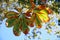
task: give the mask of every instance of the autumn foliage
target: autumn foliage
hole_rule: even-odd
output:
[[[27,12],[23,13],[22,12],[22,8],[15,7],[17,8],[14,9],[18,11],[19,12],[10,11],[6,12],[5,15],[5,16],[7,19],[6,23],[7,27],[12,27],[13,25],[13,32],[16,36],[20,36],[19,35],[21,31],[25,34],[28,34],[29,32],[29,27],[33,27],[36,26],[36,28],[42,28],[42,23],[44,22],[45,23],[49,21],[50,19],[48,15],[49,14],[53,13],[51,12],[53,11],[49,8],[45,6],[47,5],[40,5],[36,7],[36,3],[35,5],[34,0],[30,0],[30,2],[31,6]],[[42,2],[45,2],[47,0],[42,0]],[[25,9],[25,11],[26,11],[26,10]],[[35,24],[35,25],[34,26],[34,24]]]

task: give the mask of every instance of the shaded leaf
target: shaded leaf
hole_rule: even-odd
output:
[[[22,22],[23,32],[27,27],[28,29],[28,25],[26,23],[27,19],[26,21],[24,14],[22,17]]]
[[[31,36],[28,36],[29,39],[31,39]]]
[[[17,13],[13,11],[8,11],[10,12],[5,13],[5,16],[8,18],[18,18],[18,13]]]
[[[35,15],[37,14],[33,13],[30,20],[29,25],[30,27],[34,27],[35,18],[36,16]]]
[[[35,13],[37,13],[41,11],[36,9],[32,11]]]
[[[22,19],[21,23],[22,27],[22,31],[24,34],[28,34],[29,30],[28,25],[27,26],[26,21],[27,21],[24,15],[22,15]]]
[[[29,30],[29,28],[26,28],[23,32],[25,35],[28,34]]]
[[[35,32],[31,32],[33,33],[33,37],[32,35],[33,38],[37,37],[37,34]]]
[[[46,5],[39,5],[37,8],[37,9],[42,10],[46,8]]]
[[[17,23],[15,23],[13,30],[13,34],[14,32],[15,36],[19,36],[21,31],[20,29],[19,31],[20,23],[18,20]]]
[[[30,3],[33,10],[35,6],[34,1],[35,0],[30,0]]]
[[[13,19],[7,19],[6,22],[6,26],[8,27],[12,27],[14,24],[16,20],[17,19],[11,18]]]

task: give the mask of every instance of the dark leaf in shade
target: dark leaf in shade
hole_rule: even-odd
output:
[[[6,18],[18,18],[18,16],[19,14],[13,11],[8,11],[10,12],[5,13]]]
[[[6,26],[8,27],[12,27],[14,24],[16,20],[17,19],[12,18],[11,19],[7,19],[6,22]]]
[[[21,32],[21,30],[19,30],[20,24],[20,22],[18,20],[17,23],[16,22],[13,28],[13,32],[15,36],[19,36]]]

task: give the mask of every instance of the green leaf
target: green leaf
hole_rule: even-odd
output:
[[[42,21],[38,18],[38,15],[36,15],[36,22],[37,24],[41,24]]]
[[[18,2],[19,6],[21,2],[23,5],[24,1],[25,0],[18,0]]]
[[[8,11],[10,12],[5,13],[5,16],[8,18],[14,18],[18,17],[18,13],[17,13],[13,11]]]
[[[23,31],[28,28],[28,25],[26,23],[27,19],[26,21],[24,14],[22,17],[22,31]]]
[[[0,14],[2,14],[2,11],[0,9]]]
[[[32,11],[35,13],[39,13],[41,11],[36,9]]]
[[[41,22],[42,22],[39,18],[37,14],[36,17],[36,22],[35,20],[36,26],[37,28],[41,28],[42,27]]]
[[[7,27],[12,27],[13,26],[15,21],[17,20],[13,18],[11,19],[7,19],[6,22],[8,23]]]
[[[15,36],[19,36],[21,32],[21,30],[19,30],[20,25],[20,21],[17,21],[17,23],[15,23],[13,30],[13,34],[14,32]]]
[[[35,5],[36,4],[36,0],[34,0]]]

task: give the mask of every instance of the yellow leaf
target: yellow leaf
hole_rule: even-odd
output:
[[[26,9],[27,8],[30,6],[26,5]]]
[[[55,24],[55,22],[51,22],[51,24],[49,25],[54,26]]]
[[[48,30],[48,33],[51,33],[52,31],[53,30]]]
[[[42,10],[38,13],[36,13],[39,17],[42,22],[48,22],[50,18],[48,17],[48,13],[44,10]]]

